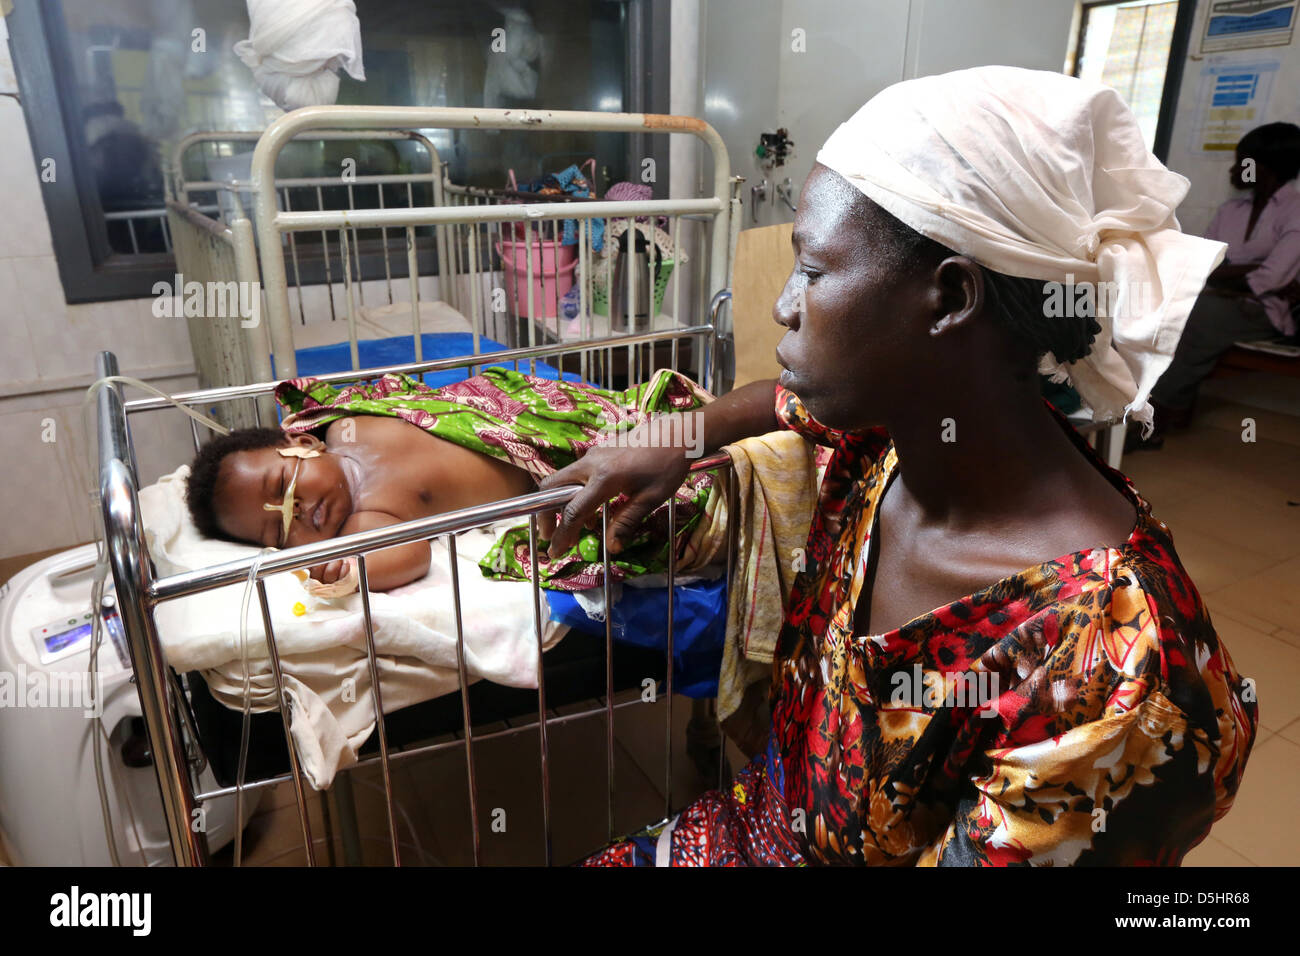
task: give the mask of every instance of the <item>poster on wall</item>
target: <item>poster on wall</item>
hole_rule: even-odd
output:
[[[1280,62],[1276,59],[1259,59],[1243,60],[1239,57],[1218,56],[1205,64],[1201,69],[1196,96],[1197,122],[1193,125],[1191,151],[1203,155],[1220,155],[1232,152],[1240,139],[1247,131],[1263,122]]]
[[[1292,42],[1297,10],[1297,0],[1212,0],[1206,17],[1200,52],[1206,54],[1235,50],[1287,45]]]

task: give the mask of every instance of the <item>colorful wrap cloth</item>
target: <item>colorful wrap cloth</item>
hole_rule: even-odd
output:
[[[583,384],[543,380],[505,369],[491,368],[468,380],[432,389],[407,376],[390,374],[372,383],[334,385],[307,378],[282,382],[274,395],[287,414],[281,426],[289,434],[307,433],[352,414],[397,417],[462,447],[509,462],[539,480],[572,463],[588,449],[647,420],[656,413],[689,412],[711,401],[712,396],[692,381],[670,370],[657,371],[648,382],[618,393]],[[713,526],[721,523],[723,505],[710,473],[691,474],[676,493],[676,544],[680,571],[702,566],[718,554],[722,537]],[[536,556],[542,587],[579,592],[603,584],[599,533],[586,532],[572,549],[552,561],[543,550]],[[633,575],[665,572],[668,559],[668,506],[666,502],[644,519],[639,532],[609,564],[615,581]],[[501,580],[532,580],[527,524],[506,531],[479,564],[486,576]]]
[[[558,173],[547,175],[520,185],[519,191],[535,193],[539,195],[555,195],[566,194],[580,198],[594,198],[595,194],[589,182],[582,174],[579,166],[575,164]],[[602,252],[604,240],[605,219],[591,219],[590,224],[592,239],[592,249],[596,252]],[[577,220],[567,219],[562,221],[562,245],[576,245],[578,240],[577,233]]]

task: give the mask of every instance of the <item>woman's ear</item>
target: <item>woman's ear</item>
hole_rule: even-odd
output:
[[[937,315],[930,329],[931,336],[939,336],[951,330],[963,327],[982,310],[986,298],[982,270],[974,261],[965,256],[953,256],[945,259],[937,266],[934,275],[934,290],[938,304]]]

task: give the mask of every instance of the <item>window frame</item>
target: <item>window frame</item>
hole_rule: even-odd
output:
[[[1166,64],[1152,152],[1163,163],[1167,162],[1175,114],[1197,6],[1196,0],[1173,0],[1178,6]],[[1096,8],[1121,5],[1132,0],[1083,0],[1074,37],[1071,59],[1071,76],[1079,77],[1082,63],[1082,54],[1091,12]]]
[[[54,69],[55,62],[70,62],[62,0],[13,0],[13,10],[8,17],[9,43],[36,168],[46,159],[55,160],[55,182],[41,182],[42,197],[49,224],[55,257],[66,301],[70,304],[150,297],[155,283],[173,281],[177,267],[173,253],[120,254],[110,247],[106,218],[92,174],[82,128],[68,120],[75,115],[75,79]],[[624,108],[629,112],[668,112],[669,92],[670,5],[643,0],[621,0],[627,20],[624,95]],[[664,190],[669,182],[669,152],[667,138],[638,135],[629,144],[630,155],[653,156]],[[383,278],[382,256],[367,250],[362,255],[363,278]],[[303,268],[303,283],[324,282],[324,266],[318,261]],[[426,262],[422,251],[421,274],[437,274],[431,251]]]

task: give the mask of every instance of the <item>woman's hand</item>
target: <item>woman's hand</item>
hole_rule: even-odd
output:
[[[590,448],[581,459],[538,483],[541,490],[573,483],[585,486],[565,507],[557,527],[553,514],[538,514],[539,534],[551,541],[549,553],[553,559],[571,549],[602,504],[622,495],[622,499],[611,507],[609,552],[617,553],[640,522],[678,489],[691,469],[684,435],[676,433],[673,447],[652,447],[669,429],[655,428],[653,420],[624,435],[617,446],[607,445]],[[694,455],[708,455],[739,439],[772,431],[778,427],[774,401],[775,380],[764,380],[746,385],[688,414],[701,415],[694,433],[700,440],[689,451]]]
[[[554,559],[570,549],[604,503],[620,496],[625,496],[611,507],[609,525],[609,553],[617,553],[642,520],[676,491],[688,474],[690,465],[684,447],[636,447],[598,446],[590,449],[575,463],[543,479],[538,485],[541,490],[572,484],[585,486],[565,507],[557,524],[553,513],[538,514],[539,532],[542,538],[550,540],[549,555]],[[637,446],[637,439],[628,439],[626,445]]]

